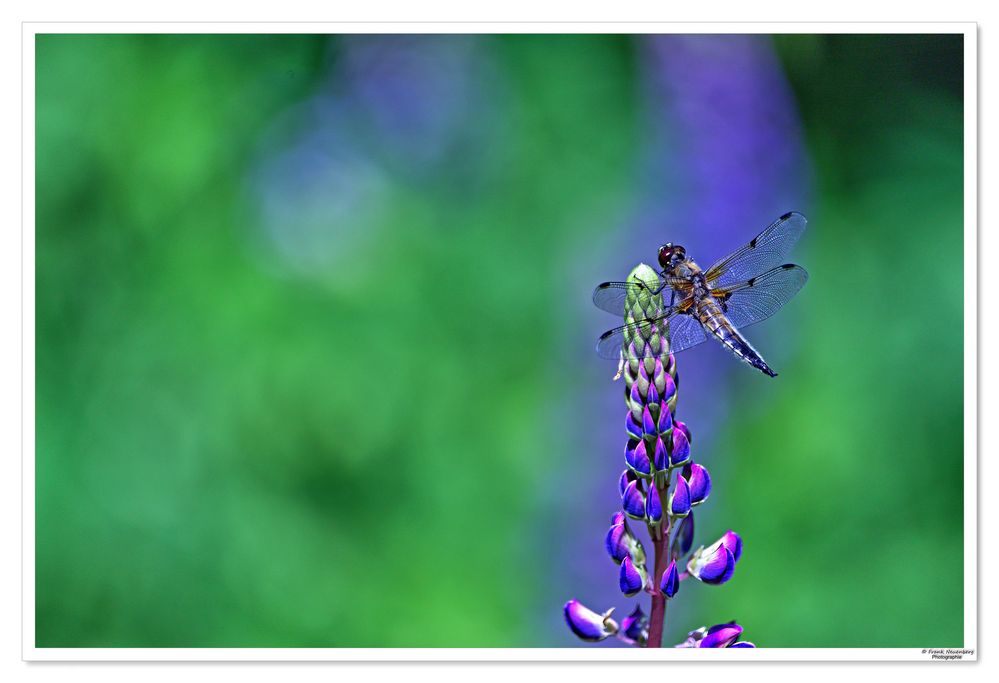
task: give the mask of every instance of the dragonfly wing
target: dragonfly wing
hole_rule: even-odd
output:
[[[777,220],[747,244],[714,264],[704,273],[708,286],[714,288],[731,286],[748,280],[780,265],[786,261],[792,249],[805,230],[807,220],[801,213],[790,212]]]
[[[804,286],[808,278],[807,271],[799,266],[790,264],[785,264],[756,277],[751,278],[745,282],[725,288],[712,290],[711,294],[724,305],[727,318],[737,328],[743,328],[769,318],[791,299]]]
[[[668,330],[670,351],[676,353],[688,349],[705,341],[706,336],[701,323],[692,315],[674,313],[664,316],[638,321],[607,331],[599,338],[596,348],[598,356],[609,359],[619,359],[624,351],[624,341],[626,337],[626,332],[630,333],[643,327],[647,329],[650,325],[661,326],[665,323]]]
[[[595,288],[593,294],[593,302],[598,308],[619,316],[624,315],[626,298],[631,294],[636,296],[643,295],[648,295],[657,290],[663,283],[652,289],[643,283],[631,281],[633,282],[603,282]],[[678,302],[683,298],[677,292],[680,282],[673,283],[673,287],[665,286],[660,293],[663,298],[664,306],[669,307],[671,301]]]
[[[692,314],[676,315],[670,319],[669,331],[671,352],[678,353],[703,343],[707,338],[703,327],[699,320]]]

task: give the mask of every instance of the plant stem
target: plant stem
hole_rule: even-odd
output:
[[[652,593],[649,632],[647,644],[647,648],[661,648],[665,617],[666,605],[666,598],[660,589],[660,581],[667,565],[667,559],[670,553],[669,540],[671,523],[669,514],[665,514],[662,526],[657,529],[650,527],[649,532],[653,542],[654,552],[654,559],[652,581]],[[660,498],[666,505],[669,482],[668,478],[665,485],[660,491]]]

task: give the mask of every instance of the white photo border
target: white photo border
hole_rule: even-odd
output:
[[[409,33],[490,34],[572,33],[587,34],[781,34],[796,33],[819,34],[959,34],[964,36],[964,612],[964,647],[949,650],[963,653],[962,661],[977,661],[978,629],[978,174],[978,30],[976,23],[788,22],[731,23],[585,22],[344,22],[322,23],[280,22],[80,22],[72,23],[26,22],[22,24],[22,412],[21,430],[22,498],[22,658],[27,661],[574,661],[930,661],[934,644],[921,648],[608,649],[576,648],[39,648],[35,646],[35,255],[35,36],[46,33],[119,33],[402,34]]]

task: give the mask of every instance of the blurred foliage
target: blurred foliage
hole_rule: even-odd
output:
[[[407,175],[404,164],[380,163],[379,203],[365,240],[335,242],[327,267],[304,269],[284,258],[267,227],[260,169],[297,139],[308,103],[339,92],[344,40],[320,36],[39,36],[37,40],[36,409],[36,613],[38,646],[558,646],[575,644],[561,622],[560,606],[571,594],[553,554],[552,520],[565,520],[585,501],[560,489],[579,459],[564,444],[586,443],[588,429],[620,429],[617,413],[597,427],[572,418],[579,393],[608,391],[573,364],[594,333],[579,311],[589,294],[569,278],[609,243],[605,226],[627,211],[639,151],[635,40],[624,36],[482,37],[477,44],[492,72],[473,143],[491,151],[480,159],[454,154],[437,173]],[[813,277],[795,305],[794,359],[769,386],[730,358],[736,418],[716,427],[725,466],[714,467],[716,516],[746,538],[746,553],[731,584],[723,588],[685,587],[703,624],[737,617],[757,644],[776,646],[957,646],[962,640],[962,133],[960,38],[785,36],[775,41],[800,107],[816,175],[817,204],[799,257]],[[593,536],[596,556],[604,529],[575,528]],[[699,624],[670,623],[669,638]],[[587,269],[584,284],[611,275]]]

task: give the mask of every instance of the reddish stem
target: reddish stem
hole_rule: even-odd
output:
[[[667,599],[660,589],[661,578],[666,568],[668,558],[670,554],[669,543],[670,525],[668,513],[664,518],[662,526],[657,529],[649,528],[650,535],[653,541],[654,553],[654,561],[652,579],[652,594],[649,633],[646,648],[661,648]],[[669,486],[668,480],[665,487],[659,490],[661,500],[665,503]]]

